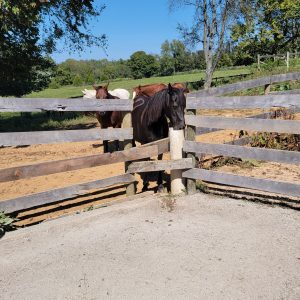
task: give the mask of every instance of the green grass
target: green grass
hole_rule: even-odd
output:
[[[158,83],[193,82],[202,80],[204,77],[204,72],[197,72],[199,73],[187,74],[182,74],[171,76],[159,77],[145,78],[136,80],[130,79],[126,80],[114,81],[109,84],[109,89],[122,88],[129,90],[131,92],[133,88],[139,85],[142,85],[154,83]],[[56,89],[46,89],[40,92],[35,92],[28,95],[26,97],[41,98],[62,98],[77,97],[82,95],[81,91],[85,88],[92,89],[92,85],[85,85],[80,87],[70,86],[63,87]],[[232,70],[219,70],[215,72],[214,77],[223,77],[235,75],[246,74],[250,74],[251,70],[245,67],[245,68],[236,69]],[[105,85],[107,82],[104,82]]]
[[[10,132],[31,131],[52,130],[75,129],[82,129],[96,127],[97,121],[95,118],[87,116],[82,113],[69,112],[65,112],[63,115],[59,115],[59,113],[53,113],[49,118],[45,112],[37,112],[33,113],[0,113],[0,132]]]

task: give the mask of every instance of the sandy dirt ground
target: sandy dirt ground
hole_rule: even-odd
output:
[[[116,205],[43,223],[38,226],[30,227],[7,233],[0,241],[0,291],[2,300],[37,299],[194,299],[283,299],[296,300],[300,299],[300,217],[297,211],[199,193],[193,196],[187,196],[171,199],[167,196],[153,196]]]

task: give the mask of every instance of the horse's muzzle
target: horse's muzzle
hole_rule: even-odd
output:
[[[178,124],[174,124],[173,127],[174,130],[180,130],[185,129],[185,123],[180,123]]]

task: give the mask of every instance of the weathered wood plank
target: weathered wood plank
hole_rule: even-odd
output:
[[[245,117],[248,119],[271,119],[276,117],[276,115],[280,116],[280,112],[276,111],[272,111],[270,112],[269,112],[253,115]],[[197,127],[196,130],[196,135],[199,135],[213,132],[220,131],[220,129],[214,128],[201,127]],[[294,107],[296,108],[286,109],[285,112],[288,113],[299,113],[300,111],[300,107]]]
[[[171,160],[162,160],[152,161],[134,162],[130,164],[128,168],[127,173],[140,173],[144,172],[161,171],[167,170],[186,169],[193,168],[194,166],[192,158],[183,158],[185,159]]]
[[[26,132],[14,132],[0,133],[0,146],[16,146],[38,144],[50,144],[55,143],[76,142],[83,141],[106,140],[112,140],[133,139],[133,128],[109,128],[107,129],[95,129],[73,130],[40,131]]]
[[[146,147],[156,145],[158,148],[158,154],[162,154],[170,151],[170,141],[169,137],[167,138],[161,139],[157,141],[151,142],[143,145],[140,147]]]
[[[300,89],[296,89],[292,90],[278,91],[274,91],[270,92],[270,94],[275,95],[291,94],[299,94],[300,96]]]
[[[52,161],[29,165],[8,168],[4,169],[0,169],[0,182],[3,182],[28,178],[47,175],[57,173],[71,171],[115,163],[147,158],[158,155],[158,151],[157,146],[149,146],[142,148],[141,147],[135,148],[131,148],[127,150],[109,153],[78,157],[74,158],[55,161]]]
[[[183,172],[183,177],[197,179],[209,182],[223,184],[231,186],[241,187],[246,188],[280,194],[288,195],[292,196],[299,197],[300,193],[300,185],[292,183],[275,181],[265,179],[257,178],[235,175],[228,173],[224,173],[213,171],[201,169],[191,169]]]
[[[225,144],[214,144],[185,141],[184,145],[183,150],[187,152],[201,153],[234,157],[252,159],[266,161],[271,161],[284,163],[291,164],[300,164],[300,152],[294,151],[289,151],[268,149],[249,147],[240,146]]]
[[[188,97],[187,102],[187,109],[239,109],[260,108],[264,109],[274,107],[286,107],[284,108],[296,107],[300,108],[300,95],[294,94],[290,94],[280,95],[270,94],[272,95],[256,96],[242,96],[220,97],[197,97],[199,98],[192,97]]]
[[[132,100],[126,99],[99,99],[95,100],[91,99],[82,99],[78,98],[74,99],[48,98],[0,98],[0,112],[30,112],[53,111],[131,111],[133,106]]]
[[[200,135],[208,133],[210,133],[222,130],[223,129],[213,128],[201,127],[197,127],[196,130],[196,135]],[[251,118],[266,119],[270,119],[274,117],[275,116],[275,112],[272,111],[272,112],[263,113],[246,117],[247,118]]]
[[[134,182],[135,178],[130,174],[125,174],[121,175],[108,178],[80,184],[75,185],[43,192],[8,200],[0,201],[0,211],[4,211],[7,213],[26,209],[41,205],[47,204],[59,201],[68,199],[84,194],[89,190],[107,187],[119,184],[128,184]]]
[[[269,76],[252,80],[244,81],[219,87],[209,89],[191,93],[190,92],[189,97],[193,97],[214,96],[223,95],[234,92],[248,89],[261,86],[268,84],[287,81],[292,80],[299,80],[300,78],[300,72],[295,72],[297,73],[291,73],[276,75]]]
[[[215,128],[244,130],[266,132],[290,133],[293,134],[300,134],[300,121],[280,120],[271,120],[257,119],[253,120],[245,118],[231,118],[227,117],[205,116],[192,116],[186,115],[185,118],[186,124],[198,127],[210,127]]]

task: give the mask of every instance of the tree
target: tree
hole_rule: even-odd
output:
[[[38,90],[44,88],[50,80],[53,63],[46,57],[55,50],[58,40],[63,40],[65,47],[69,47],[70,50],[81,50],[87,45],[96,45],[105,46],[106,37],[103,35],[99,37],[94,36],[87,30],[90,18],[99,16],[104,8],[104,5],[98,8],[93,6],[94,0],[55,0],[51,1],[43,0],[2,0],[0,3],[0,95],[4,96],[11,95],[20,96],[34,90]]]
[[[245,60],[250,57],[253,62],[258,54],[275,54],[287,51],[298,51],[300,48],[300,1],[288,0],[257,0],[254,7],[255,13],[251,19],[245,18],[241,19],[239,23],[234,26],[232,33],[232,39],[234,43],[236,52],[243,55]]]
[[[200,43],[202,44],[205,57],[206,68],[205,75],[205,81],[204,88],[207,89],[211,86],[213,74],[217,66],[223,52],[226,39],[229,35],[231,24],[235,24],[240,17],[242,12],[245,12],[247,7],[252,3],[252,0],[174,0],[169,0],[170,8],[172,9],[184,6],[191,6],[194,11],[194,18],[191,26],[187,27],[179,24],[178,29],[182,34],[186,43],[194,46]]]
[[[129,67],[130,67],[133,78],[138,79],[145,77],[147,77],[147,78],[152,76],[157,72],[159,67],[156,59],[153,55],[147,54],[143,51],[137,51],[131,55],[129,60],[128,63]]]
[[[181,72],[186,70],[188,65],[189,65],[188,60],[189,62],[189,55],[186,49],[184,44],[181,41],[177,40],[173,40],[170,44],[170,46],[173,58],[174,58],[174,63],[175,71],[177,72]]]
[[[76,74],[73,80],[73,85],[76,86],[81,86],[83,83],[82,79],[79,74]]]
[[[49,85],[50,88],[59,88],[59,87],[68,85],[72,84],[72,78],[71,73],[67,70],[60,67],[56,67],[55,70],[54,76],[51,80],[51,82]]]
[[[167,40],[161,45],[161,49],[160,68],[160,75],[164,76],[168,76],[169,75],[174,74],[175,70],[175,65],[173,56],[171,48],[171,46],[168,40]]]

